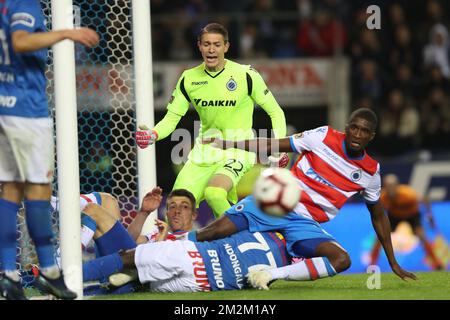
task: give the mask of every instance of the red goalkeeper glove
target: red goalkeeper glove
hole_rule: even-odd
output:
[[[147,126],[139,126],[140,130],[136,131],[136,143],[139,147],[139,148],[143,149],[150,145],[152,145],[157,140],[158,136],[157,132],[153,130],[148,130]]]
[[[287,153],[276,153],[268,157],[269,162],[270,160],[270,167],[276,167],[285,168],[289,163],[290,159]]]

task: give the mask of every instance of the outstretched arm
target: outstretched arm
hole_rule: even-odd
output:
[[[292,148],[290,142],[290,137],[278,139],[272,138],[271,139],[265,138],[258,138],[254,139],[237,141],[233,141],[223,140],[219,138],[207,138],[202,140],[202,143],[207,144],[211,143],[212,146],[221,149],[227,149],[234,148],[262,154],[274,153],[279,152],[296,152]]]
[[[192,240],[201,241],[199,242],[206,241],[210,241],[227,237],[237,232],[238,230],[235,224],[225,215],[223,215],[218,219],[214,221],[210,224],[206,226],[195,232],[191,232],[190,235],[195,233],[196,239],[190,239]]]
[[[93,47],[99,42],[99,36],[94,30],[87,28],[80,28],[78,29],[70,29],[46,32],[37,32],[39,33],[28,32],[24,30],[19,30],[12,33],[12,43],[14,51],[18,53],[30,52],[39,50],[50,47],[59,42],[66,39],[72,40],[80,43],[88,47]]]
[[[403,280],[410,279],[416,280],[417,278],[414,274],[403,270],[397,262],[394,254],[391,239],[391,227],[388,219],[380,202],[373,204],[367,204],[367,207],[371,215],[372,224],[375,231],[379,240],[383,247],[387,257],[389,263],[393,272]]]

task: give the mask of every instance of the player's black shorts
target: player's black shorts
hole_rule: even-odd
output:
[[[399,218],[392,216],[388,211],[388,216],[391,226],[391,230],[394,232],[399,223],[404,221],[410,224],[413,229],[418,226],[421,226],[421,221],[419,212],[415,215],[409,218]]]

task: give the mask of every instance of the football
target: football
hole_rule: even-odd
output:
[[[301,190],[294,177],[289,170],[281,168],[271,168],[263,171],[255,183],[253,195],[258,206],[261,210],[270,215],[277,216],[282,216],[293,210],[293,209],[297,204],[300,198]]]

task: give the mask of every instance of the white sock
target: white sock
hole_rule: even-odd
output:
[[[57,265],[56,264],[50,267],[40,269],[43,275],[48,278],[51,279],[55,279],[59,277],[60,275],[60,271]]]
[[[307,259],[303,261],[290,265],[278,268],[267,270],[271,275],[273,280],[278,279],[291,280],[295,280],[299,281],[304,280],[314,280],[325,277],[334,276],[336,272],[333,267],[330,263],[327,258],[323,257],[319,257],[317,258]]]
[[[5,270],[5,275],[12,280],[19,283],[20,279],[18,272],[15,270]]]

